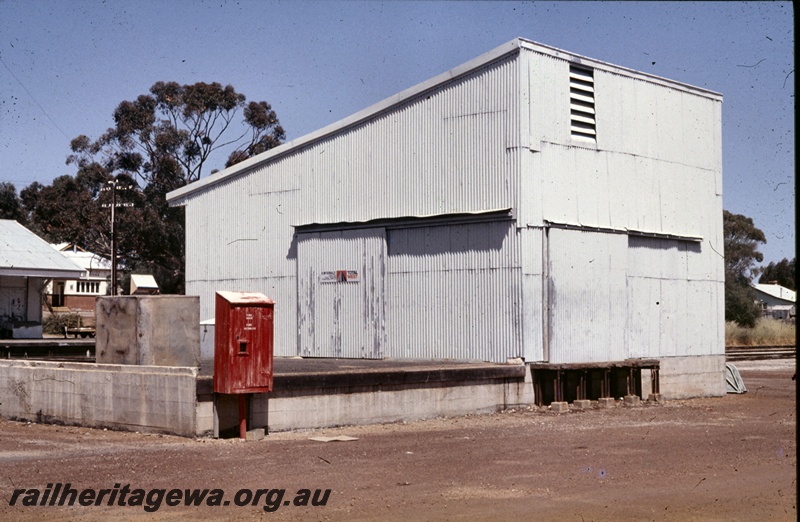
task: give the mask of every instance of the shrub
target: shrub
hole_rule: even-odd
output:
[[[726,321],[734,321],[741,326],[750,328],[754,328],[760,316],[760,309],[756,304],[755,293],[747,279],[741,278],[737,278],[730,274],[726,274],[725,285],[725,317]]]
[[[54,314],[44,319],[42,326],[43,332],[49,334],[64,334],[65,327],[79,327],[81,324],[81,319],[79,315],[74,313],[68,313],[66,314]]]

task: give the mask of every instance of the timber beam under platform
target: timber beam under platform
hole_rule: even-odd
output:
[[[536,404],[542,406],[557,403],[637,396],[646,399],[656,400],[660,399],[659,376],[659,359],[628,359],[623,361],[591,363],[530,363]],[[642,397],[642,370],[650,370],[651,391],[648,397]]]

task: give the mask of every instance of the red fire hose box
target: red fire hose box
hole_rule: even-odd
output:
[[[214,392],[228,394],[245,394],[271,392],[273,384],[274,301],[260,293],[218,291],[216,295],[215,308],[215,339]]]

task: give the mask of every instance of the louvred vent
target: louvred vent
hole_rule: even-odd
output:
[[[570,66],[569,74],[570,82],[570,95],[571,133],[572,137],[581,139],[596,140],[596,129],[593,70]]]

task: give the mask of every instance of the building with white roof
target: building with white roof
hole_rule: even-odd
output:
[[[772,317],[776,319],[788,320],[796,317],[796,292],[777,284],[753,284],[757,301],[762,311],[762,315]]]
[[[49,280],[62,278],[67,279],[79,278],[84,269],[53,249],[48,243],[15,221],[0,219],[0,338],[42,338],[42,295]]]
[[[50,245],[56,250],[82,268],[82,272],[79,277],[67,278],[55,278],[48,284],[46,294],[51,306],[55,308],[67,308],[71,311],[90,311],[94,314],[96,298],[108,294],[109,283],[111,274],[111,262],[107,259],[69,243]]]

